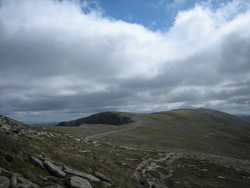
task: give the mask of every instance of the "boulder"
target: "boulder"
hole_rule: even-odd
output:
[[[17,177],[22,176],[18,173],[12,172],[0,167],[0,169],[6,176],[10,178],[11,176],[15,175]]]
[[[106,182],[111,183],[111,179],[102,174],[98,172],[94,171],[93,175],[98,178],[102,181]]]
[[[103,187],[105,188],[112,187],[112,184],[105,182],[103,182]]]
[[[87,180],[76,176],[71,176],[73,177],[68,178],[66,182],[67,187],[70,188],[92,188],[92,186]]]
[[[43,154],[33,154],[31,155],[38,159],[42,161],[45,161],[46,159]]]
[[[63,168],[64,172],[65,172],[69,174],[70,174],[84,178],[85,178],[92,181],[97,182],[101,181],[100,180],[100,179],[92,175],[85,173],[75,170],[72,169],[68,167],[64,166],[64,170]]]
[[[17,177],[18,183],[18,188],[39,188],[39,186],[32,182],[28,180],[23,177]]]
[[[33,155],[30,157],[30,161],[34,164],[38,166],[43,169],[45,169],[45,166],[44,166],[42,161],[34,156]]]
[[[0,124],[0,131],[2,131],[2,132],[10,134],[11,130],[11,126],[6,124]]]
[[[59,177],[64,177],[65,175],[65,173],[59,168],[49,161],[44,161],[43,163],[44,165],[52,175]]]
[[[8,178],[4,176],[0,176],[0,188],[8,188],[10,184],[10,182],[9,178]]]
[[[17,177],[14,175],[12,175],[10,179],[10,188],[17,188]]]

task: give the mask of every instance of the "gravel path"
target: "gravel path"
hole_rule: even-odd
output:
[[[121,125],[122,129],[118,130],[109,131],[104,133],[95,134],[90,136],[85,137],[85,139],[89,141],[101,138],[105,136],[107,136],[113,134],[119,133],[132,130],[139,127],[143,125],[143,121],[140,119],[134,117],[130,117],[133,118],[134,123],[130,123],[125,125]]]

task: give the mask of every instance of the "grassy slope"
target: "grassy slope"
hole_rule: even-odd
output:
[[[118,144],[142,145],[142,146],[150,148],[167,149],[182,149],[209,153],[229,156],[232,157],[246,159],[250,159],[250,123],[237,117],[224,113],[212,110],[202,109],[197,110],[179,110],[149,114],[133,114],[136,116],[143,119],[144,125],[136,129],[126,132],[121,133],[114,135],[112,135],[107,139]]]
[[[133,161],[126,161],[126,158],[133,158],[140,159],[144,154],[140,152],[133,152],[120,149],[101,146],[96,147],[91,144],[87,144],[83,142],[77,143],[73,139],[55,138],[34,138],[30,139],[26,137],[19,136],[19,139],[14,139],[9,135],[0,132],[0,148],[8,152],[14,156],[15,160],[11,162],[7,162],[4,157],[0,156],[0,166],[11,171],[20,173],[26,178],[36,183],[42,187],[55,184],[52,182],[46,182],[41,180],[40,176],[47,176],[51,175],[47,171],[43,170],[29,162],[29,156],[32,154],[44,153],[47,157],[56,162],[61,163],[77,170],[91,174],[95,170],[102,173],[111,178],[112,182],[118,187],[125,187],[129,188],[138,186],[136,180],[133,176],[133,171],[137,163]],[[93,187],[102,187],[103,184],[92,182]],[[133,167],[129,168],[122,165],[123,160]],[[61,179],[58,183],[63,184],[65,179]],[[91,152],[81,152],[81,151],[89,150]]]
[[[157,162],[157,164],[167,169],[164,173],[168,174],[168,170],[173,169],[175,174],[166,180],[167,187],[248,187],[250,180],[241,177],[250,177],[250,173],[235,170],[228,167],[230,165],[237,166],[250,164],[239,161],[233,161],[222,158],[221,162],[218,158],[205,154],[209,153],[245,159],[249,159],[249,144],[250,126],[247,122],[224,113],[206,110],[179,110],[149,114],[129,114],[144,121],[144,125],[133,130],[110,135],[101,139],[103,141],[110,141],[112,144],[129,146],[142,146],[148,149],[155,149],[151,152],[137,150],[133,151],[107,146],[97,146],[83,142],[77,143],[73,139],[39,137],[30,139],[22,136],[16,139],[9,135],[4,134],[0,132],[0,148],[12,154],[16,159],[12,162],[7,162],[4,158],[0,156],[0,166],[15,172],[19,172],[27,178],[43,187],[46,185],[52,185],[54,182],[43,182],[39,176],[45,176],[49,175],[47,171],[42,170],[28,162],[28,157],[34,153],[43,153],[48,157],[55,161],[59,162],[81,171],[89,173],[96,170],[111,178],[115,186],[123,188],[139,187],[134,175],[135,170],[139,163],[148,158],[154,158],[158,159],[160,153],[172,151],[180,151],[204,158],[219,164],[209,163],[204,163],[198,158],[188,158],[186,157],[175,160],[170,166],[167,162]],[[46,127],[47,132],[62,132],[81,137],[122,128],[117,126],[107,125],[85,125],[78,127]],[[159,177],[159,171],[151,171],[153,177]],[[102,187],[102,185],[92,182],[94,187]],[[45,129],[41,127],[33,127],[33,129],[40,130]],[[196,165],[197,169],[190,168],[189,165]],[[82,153],[81,150],[89,150],[92,152]],[[219,176],[227,177],[227,179],[216,178]],[[144,182],[146,188],[147,186],[146,175]],[[203,172],[202,169],[207,169],[207,172]],[[63,180],[59,180],[59,182],[63,184]]]

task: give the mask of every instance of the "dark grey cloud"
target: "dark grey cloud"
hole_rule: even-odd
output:
[[[216,11],[199,5],[189,11],[181,12],[176,18],[175,23],[168,32],[150,31],[140,25],[105,18],[95,8],[84,12],[81,6],[75,1],[53,1],[49,0],[41,1],[8,1],[2,0],[0,8],[0,114],[9,115],[25,121],[33,120],[44,121],[66,120],[101,111],[120,110],[124,111],[145,112],[165,110],[188,107],[209,107],[233,113],[250,113],[249,103],[250,99],[250,41],[250,13],[248,9],[241,12],[235,0]]]

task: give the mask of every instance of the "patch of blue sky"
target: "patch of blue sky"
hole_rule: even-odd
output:
[[[142,25],[148,29],[153,30],[167,31],[174,24],[176,17],[180,11],[186,11],[192,9],[198,5],[208,8],[215,11],[233,1],[234,0],[82,0],[82,2],[85,2],[87,7],[85,11],[90,11],[94,9],[101,11],[102,15],[111,19],[120,20],[131,23],[139,24]],[[235,2],[239,4],[239,9],[243,10],[248,9],[240,4],[245,0],[236,0]]]

